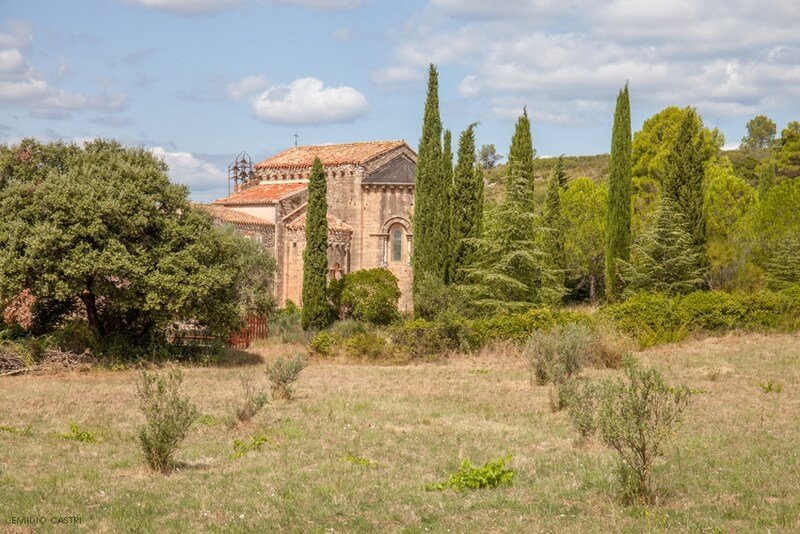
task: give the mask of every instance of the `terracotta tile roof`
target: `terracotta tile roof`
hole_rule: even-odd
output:
[[[337,217],[329,213],[327,215],[329,231],[339,231],[352,232],[352,227]],[[298,218],[287,224],[287,228],[292,229],[301,229],[305,228],[306,222],[306,213],[302,213]]]
[[[247,205],[270,204],[294,192],[307,188],[308,184],[305,182],[281,182],[277,183],[263,183],[232,194],[230,196],[215,200],[214,204],[230,206],[233,205]]]
[[[312,166],[315,157],[319,157],[325,166],[333,166],[351,164],[362,164],[393,149],[404,145],[405,141],[375,141],[352,143],[293,147],[283,151],[255,165],[256,168],[272,168],[276,169],[307,168]]]
[[[194,204],[194,207],[207,212],[217,221],[231,223],[235,225],[246,226],[274,227],[274,223],[265,219],[234,209],[220,205],[200,204]]]

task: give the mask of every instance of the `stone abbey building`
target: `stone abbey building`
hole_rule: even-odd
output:
[[[411,254],[413,245],[411,219],[413,213],[416,154],[404,141],[378,141],[343,144],[292,147],[255,165],[250,179],[235,186],[232,194],[204,207],[219,224],[232,224],[238,232],[258,241],[274,252],[278,267],[276,297],[281,306],[288,298],[301,305],[308,179],[315,156],[322,161],[327,177],[329,278],[334,279],[354,270],[385,267],[397,277],[402,295],[399,304],[400,310],[409,310],[411,306]]]

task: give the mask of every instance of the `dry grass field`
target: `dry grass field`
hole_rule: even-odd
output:
[[[662,367],[668,379],[699,389],[656,477],[661,493],[658,507],[625,507],[617,500],[614,455],[597,442],[578,446],[566,415],[549,411],[547,387],[531,386],[524,361],[512,353],[457,356],[443,362],[396,366],[361,365],[314,362],[300,375],[295,401],[272,401],[248,425],[230,428],[225,423],[242,395],[240,374],[247,374],[258,388],[269,388],[259,355],[233,366],[186,368],[185,389],[204,415],[194,426],[177,457],[181,466],[167,477],[146,470],[135,437],[143,420],[135,402],[135,371],[97,371],[81,374],[11,377],[0,380],[0,425],[28,430],[19,434],[0,429],[0,530],[25,532],[32,528],[13,524],[11,519],[30,516],[48,518],[37,530],[65,530],[49,518],[79,516],[80,524],[68,527],[95,532],[209,531],[230,532],[273,531],[607,532],[611,531],[800,532],[800,336],[733,335],[656,348],[639,354],[644,362]],[[424,484],[444,479],[464,458],[479,463],[512,454],[513,486],[457,493],[424,491]],[[270,441],[260,449],[232,460],[232,439],[264,434]],[[98,443],[85,443],[62,438],[72,421],[96,435]],[[758,384],[781,384],[781,393],[764,393]],[[268,359],[282,349],[272,346],[260,351]],[[370,465],[345,460],[350,456],[368,459]],[[598,378],[619,372],[589,370]]]

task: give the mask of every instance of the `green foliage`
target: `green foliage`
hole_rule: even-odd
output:
[[[339,291],[340,318],[351,318],[377,325],[385,325],[399,320],[400,316],[397,305],[401,295],[396,277],[387,269],[377,268],[378,269],[359,270],[346,274],[335,288]]]
[[[642,236],[641,241],[632,246],[631,261],[618,260],[620,272],[625,282],[627,294],[639,291],[653,291],[674,294],[686,293],[698,289],[704,285],[704,271],[701,254],[688,230],[688,225],[682,213],[676,209],[671,199],[666,197],[662,200],[654,227]]]
[[[72,440],[84,443],[96,443],[98,440],[94,434],[85,430],[81,430],[78,424],[72,421],[69,425],[69,432],[58,436],[64,439]]]
[[[341,338],[326,330],[318,331],[310,342],[309,348],[312,354],[314,354],[325,357],[334,356],[336,348],[342,342]]]
[[[767,268],[776,253],[780,254],[781,249],[791,243],[800,232],[800,180],[786,180],[772,188],[759,202],[752,215],[750,233],[746,236],[748,245],[752,251],[754,262],[762,268]]]
[[[288,301],[284,309],[278,311],[269,318],[268,325],[270,336],[276,338],[282,343],[302,343],[306,341],[309,335],[304,332],[302,325],[302,318],[301,311],[290,302],[292,301]]]
[[[746,149],[760,149],[769,148],[774,142],[777,131],[777,127],[774,121],[764,115],[759,115],[748,121],[746,126],[747,130],[747,134],[743,137],[741,148]]]
[[[267,365],[265,371],[271,383],[271,387],[273,396],[287,400],[291,400],[293,396],[293,384],[299,377],[300,372],[307,366],[307,361],[303,356],[299,355],[292,359],[284,359],[280,356],[271,364]]]
[[[325,172],[321,161],[318,157],[314,160],[309,180],[305,234],[306,246],[303,253],[302,326],[304,330],[318,330],[327,326],[330,322],[330,311],[327,298],[327,285],[328,263],[327,251],[328,247],[327,200],[327,186]]]
[[[781,384],[775,382],[769,381],[765,383],[759,383],[758,385],[762,392],[766,394],[773,393],[777,393],[775,394],[781,393],[783,388]]]
[[[752,285],[752,274],[753,266],[747,252],[750,248],[747,237],[749,218],[758,200],[758,194],[745,180],[735,175],[732,166],[724,157],[722,161],[709,165],[706,170],[705,211],[707,215],[707,225],[709,272],[709,282],[712,288],[731,289],[746,288]]]
[[[776,168],[776,179],[779,181],[790,180],[794,178],[800,177],[800,122],[794,121],[788,124],[786,129],[782,130],[781,138],[778,140],[775,152]]]
[[[800,234],[787,235],[785,239],[780,242],[776,250],[773,251],[772,256],[766,265],[767,278],[770,288],[779,290],[787,288],[800,283]]]
[[[481,236],[484,198],[483,174],[476,160],[475,150],[474,122],[460,135],[457,164],[454,172],[452,194],[450,227],[451,254],[449,283],[464,283],[465,275],[463,268],[472,264],[474,252],[472,241]],[[420,296],[424,296],[424,292],[420,291]],[[422,317],[430,317],[421,314]]]
[[[470,310],[465,298],[463,287],[451,284],[447,285],[436,277],[430,274],[425,274],[420,277],[418,285],[419,293],[415,303],[415,313],[418,317],[434,321],[439,315],[446,314],[472,315],[475,310]]]
[[[664,158],[664,173],[661,181],[663,198],[670,201],[674,209],[683,216],[687,230],[692,235],[692,243],[696,248],[704,247],[707,239],[706,232],[706,217],[704,207],[705,191],[705,166],[708,160],[702,141],[702,121],[694,110],[689,109],[682,121],[673,145]]]
[[[567,182],[564,166],[563,156],[560,155],[548,182],[545,200],[542,212],[543,249],[552,262],[553,268],[559,272],[559,279],[563,285],[565,280],[566,266],[565,241],[565,224],[561,206],[561,192]]]
[[[525,342],[535,332],[539,330],[548,330],[555,326],[577,321],[585,321],[586,317],[576,313],[562,310],[545,308],[535,308],[522,313],[510,314],[498,314],[494,316],[474,320],[471,324],[470,343],[473,348],[482,346],[493,340],[505,340],[517,342]]]
[[[561,194],[561,206],[564,222],[565,233],[564,240],[567,275],[570,284],[576,291],[585,290],[588,294],[588,299],[593,302],[597,300],[598,286],[604,281],[604,240],[606,232],[608,197],[607,189],[602,185],[597,184],[587,178],[578,178],[570,183]]]
[[[640,500],[649,504],[655,502],[655,494],[652,483],[652,472],[655,461],[664,455],[665,444],[675,431],[682,413],[688,404],[691,392],[687,386],[669,386],[657,368],[644,368],[632,359],[625,366],[626,380],[607,381],[600,399],[597,417],[598,426],[603,442],[617,453],[620,465],[623,498],[629,502]]]
[[[408,321],[392,329],[391,334],[392,340],[397,347],[411,358],[423,358],[449,351],[469,348],[469,324],[458,316],[445,315],[440,317],[435,321],[429,321],[421,318],[412,321]]]
[[[511,455],[488,462],[480,467],[475,466],[468,460],[464,460],[457,471],[446,480],[439,483],[426,484],[425,489],[429,491],[442,491],[449,488],[458,491],[493,488],[503,485],[510,485],[514,478],[515,472],[505,465],[511,461]]]
[[[552,262],[541,248],[537,235],[536,218],[534,212],[534,197],[533,150],[528,116],[526,109],[517,123],[509,154],[506,183],[506,195],[501,205],[488,214],[482,238],[473,241],[477,257],[472,267],[464,269],[466,282],[464,286],[465,294],[474,307],[481,311],[490,313],[519,311],[544,303],[558,302],[563,294],[563,286],[559,280],[559,273],[553,269]]]
[[[608,319],[621,331],[630,335],[643,347],[683,340],[693,332],[723,332],[738,329],[766,331],[790,331],[800,326],[800,286],[790,286],[778,292],[762,291],[755,293],[727,293],[719,291],[698,291],[683,296],[669,297],[663,294],[643,293],[633,295],[623,302],[604,307],[601,311],[601,317]]]
[[[31,425],[29,424],[22,428],[18,428],[13,426],[5,425],[0,425],[0,432],[4,432],[13,435],[20,436],[29,435],[31,432]]]
[[[486,169],[493,169],[495,166],[502,157],[502,155],[498,154],[493,143],[486,145],[482,145],[479,152],[479,160],[482,167]]]
[[[368,331],[355,334],[345,338],[342,344],[345,354],[351,358],[375,361],[384,360],[388,360],[393,356],[393,352],[385,337],[376,331]]]
[[[257,434],[250,437],[249,441],[245,440],[235,439],[233,441],[233,452],[231,455],[231,459],[238,459],[252,451],[261,450],[264,444],[269,444],[270,442],[266,435],[261,434]]]
[[[596,432],[598,423],[597,418],[597,411],[601,392],[601,388],[596,382],[575,378],[570,381],[571,386],[570,390],[570,394],[566,399],[566,408],[571,422],[573,426],[579,434],[581,440],[586,440]]]
[[[631,195],[632,191],[631,172],[631,121],[628,89],[627,85],[618,93],[612,135],[611,154],[608,185],[608,211],[607,230],[605,234],[605,287],[606,297],[610,300],[615,300],[621,297],[623,280],[617,271],[617,259],[629,261],[631,241]]]
[[[190,208],[185,187],[170,183],[165,163],[143,148],[127,148],[114,141],[95,140],[82,147],[60,144],[42,145],[28,139],[18,147],[0,146],[0,162],[4,185],[0,190],[0,302],[12,299],[27,289],[36,298],[34,330],[44,334],[53,330],[63,318],[83,313],[97,343],[114,336],[125,337],[130,345],[142,348],[163,340],[167,325],[175,321],[197,320],[215,335],[225,335],[240,325],[242,308],[252,305],[245,297],[254,277],[269,281],[274,273],[274,261],[264,252],[257,258],[244,239],[233,235],[229,229],[215,229],[208,214]],[[21,152],[27,154],[23,163],[14,155]]]
[[[428,273],[445,282],[447,281],[447,267],[450,259],[449,246],[450,219],[449,214],[452,185],[452,153],[442,148],[442,139],[443,129],[439,112],[438,87],[438,73],[435,66],[430,64],[427,93],[416,167],[415,208],[413,223],[414,244],[413,265],[413,286],[415,303],[419,294],[419,281],[421,276]]]
[[[558,325],[548,331],[542,330],[535,331],[529,339],[525,349],[525,354],[528,360],[532,376],[540,386],[551,381],[555,384],[561,384],[580,373],[587,361],[592,340],[591,329],[585,325],[574,323],[569,323],[565,325]]]
[[[165,376],[144,371],[140,375],[136,390],[140,406],[145,418],[145,426],[140,429],[139,441],[147,463],[151,469],[165,473],[171,469],[173,456],[190,429],[191,425],[199,414],[192,401],[181,394],[181,385],[183,381],[183,373],[178,369],[172,369]]]

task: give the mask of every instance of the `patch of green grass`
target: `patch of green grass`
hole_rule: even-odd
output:
[[[364,467],[368,467],[372,468],[377,467],[376,463],[366,458],[352,454],[351,452],[340,457],[340,461],[352,463]]]
[[[468,460],[464,460],[457,471],[450,475],[444,482],[426,484],[425,489],[429,491],[441,491],[449,488],[457,491],[493,488],[504,485],[510,485],[514,478],[514,471],[505,465],[511,461],[511,455],[488,462],[480,467],[475,466]]]
[[[79,425],[72,421],[69,425],[69,432],[60,434],[58,436],[64,439],[76,441],[84,443],[97,443],[98,440],[94,434],[88,431],[80,429]]]

